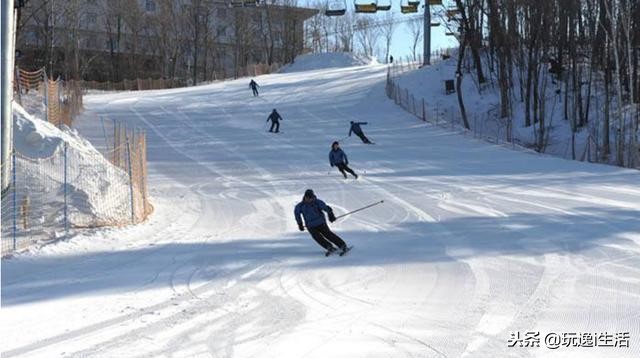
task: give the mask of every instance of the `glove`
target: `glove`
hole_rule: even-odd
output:
[[[300,222],[298,225],[300,231],[304,231],[304,227]]]
[[[329,221],[333,223],[335,220],[336,222],[336,218],[333,212],[334,211],[329,211],[328,215]]]

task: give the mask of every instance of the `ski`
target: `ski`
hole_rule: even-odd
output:
[[[344,250],[339,253],[339,257],[340,255],[341,257],[348,253],[353,247],[354,246],[347,246]]]

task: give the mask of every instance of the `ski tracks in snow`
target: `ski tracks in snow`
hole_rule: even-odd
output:
[[[150,146],[150,182],[163,198],[153,219],[168,224],[159,229],[151,224],[144,242],[131,245],[132,255],[91,269],[90,259],[77,261],[73,268],[87,268],[88,278],[100,277],[103,269],[111,275],[128,275],[142,269],[133,286],[113,295],[113,304],[118,313],[107,313],[85,325],[2,352],[7,357],[29,355],[165,357],[174,356],[247,357],[388,357],[531,356],[536,352],[508,349],[505,345],[511,331],[597,331],[617,320],[636,338],[639,334],[637,309],[640,241],[637,235],[599,218],[595,206],[617,209],[618,224],[639,209],[640,193],[628,186],[594,185],[575,191],[565,185],[571,175],[555,177],[539,185],[522,175],[512,175],[509,166],[502,175],[483,171],[495,147],[465,142],[446,130],[415,123],[414,118],[383,104],[384,70],[361,69],[334,74],[338,92],[328,83],[315,93],[306,93],[272,80],[276,94],[243,105],[238,99],[242,83],[224,83],[215,103],[202,103],[212,95],[205,91],[163,97],[162,102],[148,95],[120,104],[147,128]],[[386,202],[362,215],[348,216],[332,225],[337,233],[357,248],[351,256],[324,258],[307,233],[297,233],[291,212],[303,189],[311,187],[338,212],[346,212],[380,198]],[[358,180],[346,180],[314,169],[325,164],[330,142],[346,134],[347,119],[370,120],[379,126],[373,131],[386,145],[349,147],[348,154],[370,172]],[[259,129],[272,106],[284,111],[283,131],[288,135],[272,135]],[[594,233],[615,232],[622,240],[605,242],[577,240],[581,236],[593,238]],[[361,84],[372,88],[357,92],[345,85],[362,76],[373,73]],[[586,220],[600,221],[599,226],[587,225]],[[285,245],[289,251],[285,256],[278,251]],[[465,170],[476,165],[478,174]],[[436,151],[422,150],[426,143]]]

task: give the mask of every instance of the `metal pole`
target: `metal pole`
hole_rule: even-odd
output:
[[[44,89],[44,94],[43,99],[44,97],[45,113],[45,121],[49,122],[50,121],[49,114],[49,82],[47,74],[45,70],[44,75],[44,83],[43,81]]]
[[[423,66],[427,66],[431,64],[430,62],[431,50],[431,18],[429,1],[425,0],[424,11],[424,25],[423,48]]]
[[[16,160],[15,155],[15,151],[12,154],[12,173],[13,179],[12,177],[13,189],[13,198],[12,196],[13,206],[13,251],[15,251],[17,247],[16,237],[17,231],[17,199],[16,177],[16,166],[15,164]]]
[[[132,224],[135,224],[135,210],[134,203],[133,180],[132,173],[131,152],[130,145],[128,135],[125,135],[125,137],[127,148],[128,167],[130,192],[131,212],[131,216]]]
[[[106,152],[105,154],[109,152],[109,143],[107,138],[105,125],[104,123],[104,119],[101,115],[100,118],[103,134],[105,142]]]
[[[384,203],[384,200],[382,200],[366,206],[352,211],[341,215],[336,217],[336,219],[341,218],[345,216],[350,215],[357,212],[361,211],[379,204]]]
[[[13,130],[12,126],[13,122],[12,108],[13,90],[12,86],[13,78],[13,62],[15,53],[14,44],[14,0],[3,0],[1,7],[1,46],[2,50],[1,61],[1,105],[2,109],[1,120],[2,133],[1,156],[1,165],[2,169],[1,178],[1,189],[3,194],[7,190],[10,184],[11,165],[11,151],[13,140]]]
[[[14,80],[16,84],[17,90],[17,100],[19,104],[22,104],[21,98],[22,90],[21,82],[20,77],[19,69],[16,65],[15,67],[14,74]]]
[[[69,239],[68,232],[68,193],[67,189],[68,185],[68,146],[65,142],[64,149],[64,222],[65,238]]]

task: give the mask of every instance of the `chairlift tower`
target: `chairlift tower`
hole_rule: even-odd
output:
[[[424,28],[423,45],[423,66],[427,66],[431,64],[430,60],[431,54],[431,29],[432,25],[431,20],[431,5],[442,5],[442,0],[425,0],[424,18],[423,23]]]
[[[15,55],[14,40],[14,19],[15,13],[13,0],[2,0],[1,9],[1,45],[2,49],[1,66],[1,125],[2,129],[1,160],[1,186],[3,197],[10,184],[11,157],[11,153],[13,146],[12,130],[13,120],[12,107],[13,85],[13,60]]]

